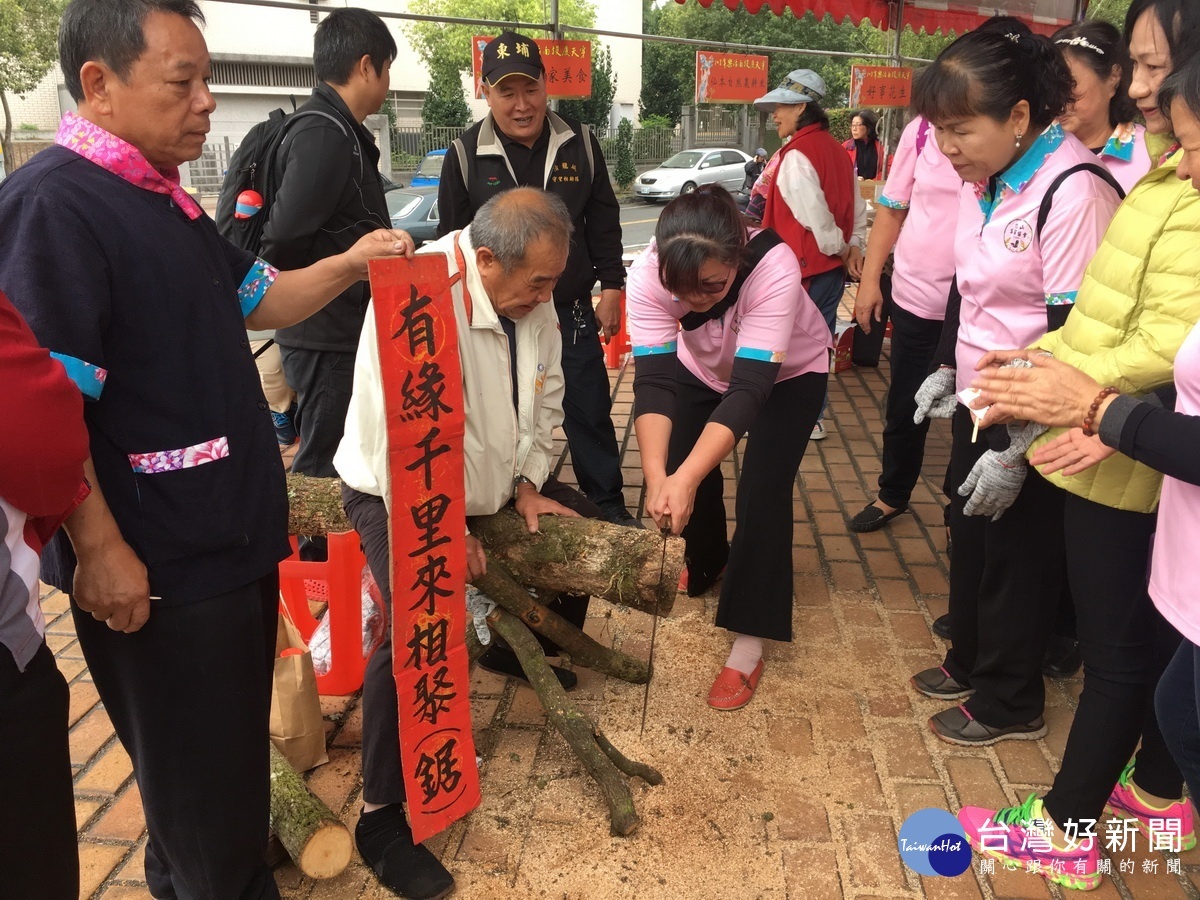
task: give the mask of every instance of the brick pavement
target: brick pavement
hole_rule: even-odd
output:
[[[871,535],[852,535],[844,524],[872,495],[879,469],[880,416],[888,375],[886,358],[879,369],[853,369],[831,380],[830,437],[806,453],[795,498],[795,644],[769,647],[764,679],[753,704],[736,713],[716,713],[703,703],[728,641],[711,623],[716,597],[682,598],[659,626],[647,732],[638,734],[643,689],[582,671],[576,699],[623,752],[659,767],[668,781],[657,789],[635,783],[633,793],[644,824],[631,838],[612,838],[599,794],[543,715],[531,691],[479,670],[472,676],[472,709],[483,766],[483,806],[429,844],[457,876],[460,898],[692,898],[1053,897],[1062,893],[1027,873],[966,874],[953,880],[920,877],[899,863],[895,833],[907,815],[919,808],[1008,804],[1045,789],[1059,760],[1080,686],[1079,680],[1047,683],[1049,734],[1046,740],[967,750],[938,742],[924,724],[943,705],[912,693],[907,676],[937,661],[943,645],[929,633],[929,622],[946,610],[947,572],[939,495],[949,450],[946,423],[935,423],[912,514]],[[148,897],[143,873],[144,825],[128,758],[117,741],[81,657],[63,595],[48,590],[44,598],[50,644],[71,687],[71,749],[84,897],[124,900]],[[331,761],[310,774],[310,787],[353,828],[359,806],[360,703],[357,697],[323,698]],[[1129,856],[1132,872],[1107,880],[1095,897],[1200,897],[1200,851],[1183,855],[1183,875],[1169,875],[1162,854]],[[276,872],[285,898],[389,898],[359,860],[332,882],[312,883],[288,864]],[[586,628],[595,638],[643,655],[650,643],[648,617],[595,602]],[[614,417],[622,436],[628,505],[641,510],[641,479],[630,417],[632,369],[614,373]],[[737,456],[724,464],[734,476]]]

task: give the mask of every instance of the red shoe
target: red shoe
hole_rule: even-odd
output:
[[[743,673],[728,667],[723,667],[708,694],[708,705],[715,709],[730,711],[738,709],[748,704],[753,697],[763,670],[763,661],[760,659],[753,672],[748,676]]]
[[[687,565],[685,566],[681,572],[677,586],[677,592],[686,593],[688,589],[689,578]]]

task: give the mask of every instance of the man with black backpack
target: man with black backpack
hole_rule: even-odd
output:
[[[341,8],[332,11],[315,30],[314,69],[320,83],[290,121],[272,161],[274,189],[262,234],[260,255],[281,268],[301,267],[344,251],[365,233],[391,225],[378,168],[380,153],[373,137],[360,123],[369,115],[377,112],[388,97],[390,66],[398,51],[394,40],[381,18],[363,9]],[[291,470],[310,476],[335,477],[332,459],[341,438],[351,391],[355,353],[370,293],[368,281],[354,284],[319,312],[296,325],[276,331],[287,382],[298,392],[295,422],[301,440]]]

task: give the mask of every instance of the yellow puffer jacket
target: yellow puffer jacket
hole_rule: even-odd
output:
[[[1064,327],[1045,336],[1034,346],[1085,372],[1102,385],[1111,385],[1128,394],[1144,394],[1173,381],[1173,362],[1181,343],[1200,318],[1200,196],[1190,183],[1179,179],[1176,172],[1180,151],[1141,179],[1119,208],[1083,278],[1075,306]],[[1057,473],[1047,476],[1050,481],[1078,496],[1118,509],[1151,513],[1157,507],[1162,475],[1118,453],[1100,464],[1072,477]],[[1029,455],[1064,431],[1054,428],[1031,447]]]

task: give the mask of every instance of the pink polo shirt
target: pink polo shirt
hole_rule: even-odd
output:
[[[1150,170],[1152,162],[1146,144],[1144,126],[1130,123],[1118,126],[1098,154],[1098,159],[1109,171],[1128,194],[1136,183]]]
[[[1200,544],[1200,487],[1171,477],[1165,477],[1163,481],[1149,588],[1149,593],[1165,619],[1192,643],[1200,645],[1200,595],[1197,590],[1200,567],[1197,563],[1197,548]],[[1174,378],[1177,391],[1176,412],[1193,416],[1200,415],[1200,327],[1194,327],[1179,349],[1174,362]]]
[[[893,276],[893,300],[906,311],[928,320],[944,320],[948,294],[954,274],[954,238],[959,206],[959,195],[963,182],[939,148],[931,124],[918,116],[903,130],[879,205],[908,212],[896,246]]]
[[[634,357],[677,352],[681,363],[712,390],[723,393],[727,390],[735,357],[782,363],[776,382],[811,372],[827,372],[832,343],[828,325],[801,285],[800,265],[790,247],[783,242],[769,251],[742,285],[737,301],[724,315],[688,332],[680,329],[679,320],[690,311],[660,283],[656,245],[653,241],[630,268],[627,283],[627,309],[628,325]]]
[[[1084,171],[1073,175],[1057,190],[1040,241],[1035,233],[1039,209],[1048,187],[1060,173],[1083,163],[1095,164],[1096,157],[1080,142],[1055,122],[1043,132],[1025,154],[996,179],[996,197],[988,196],[986,183],[964,185],[961,190],[955,247],[956,274],[963,300],[957,346],[957,390],[962,391],[974,380],[976,363],[989,350],[1027,347],[1047,331],[1047,307],[1073,305],[1084,274],[1120,201],[1118,195],[1105,181]]]

